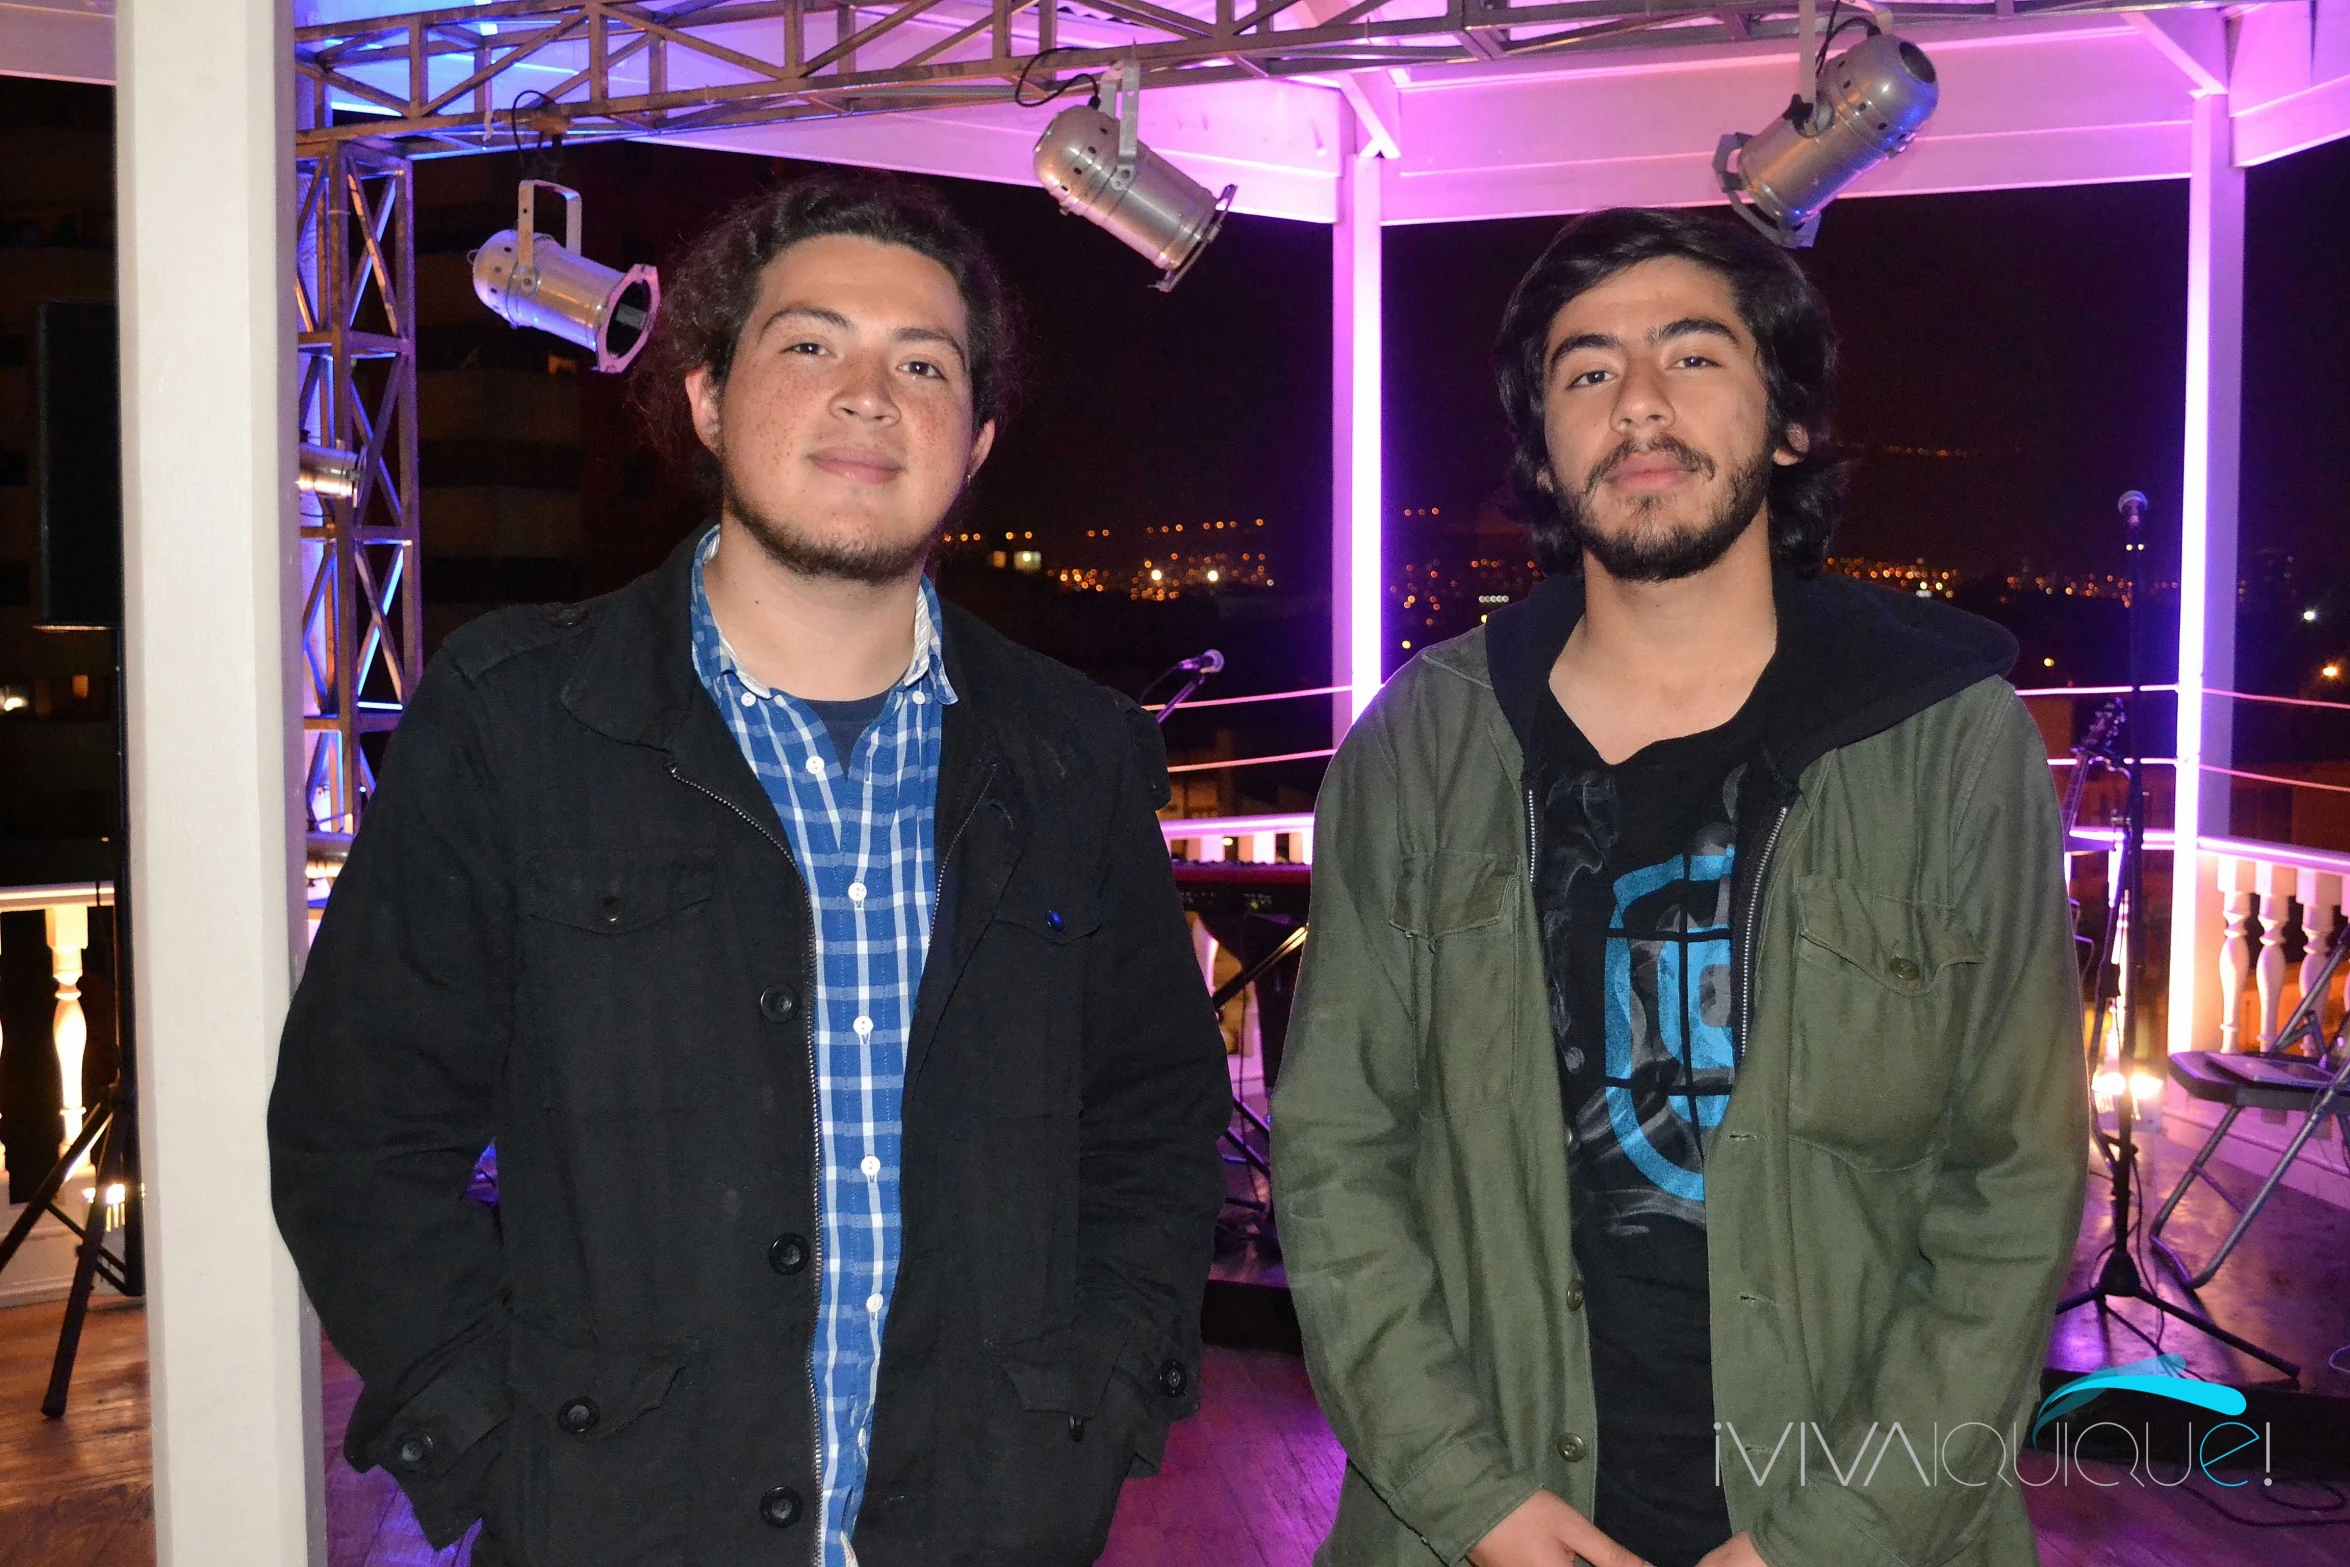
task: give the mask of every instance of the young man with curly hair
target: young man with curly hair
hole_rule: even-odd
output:
[[[993,441],[1013,386],[1013,311],[986,251],[937,199],[904,182],[825,176],[778,187],[727,213],[685,257],[638,372],[645,403],[710,481],[718,515],[649,576],[596,602],[499,612],[452,635],[415,694],[324,920],[286,1026],[271,1122],[277,1216],[325,1328],[365,1381],[344,1445],[354,1466],[389,1468],[436,1545],[483,1521],[475,1564],[1084,1564],[1098,1555],[1123,1478],[1156,1463],[1167,1424],[1197,1407],[1198,1311],[1223,1176],[1215,1144],[1230,1108],[1220,1038],[1195,966],[1154,812],[1169,792],[1157,730],[1142,711],[940,602],[924,562]],[[466,1200],[477,1155],[496,1143],[496,1207]]]
[[[2017,1489],[1998,1475],[2038,1387],[2052,1305],[2079,1225],[2086,1098],[2055,802],[2037,730],[2003,679],[2016,651],[2005,631],[1948,607],[1820,572],[1843,482],[1827,421],[1835,354],[1825,307],[1789,256],[1712,215],[1612,210],[1570,223],[1517,288],[1495,353],[1516,451],[1510,475],[1547,580],[1476,632],[1421,654],[1389,683],[1339,751],[1320,799],[1310,941],[1273,1125],[1288,1272],[1317,1389],[1350,1458],[1327,1567],[1471,1562],[1474,1567],[1839,1567],[2030,1563],[2034,1545]]]

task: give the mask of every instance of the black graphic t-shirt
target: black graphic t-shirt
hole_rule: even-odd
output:
[[[1590,1335],[1598,1424],[1596,1524],[1656,1567],[1685,1567],[1730,1537],[1729,1519],[1715,1472],[1706,1229],[1706,1148],[1727,1107],[1738,1066],[1732,1030],[1731,909],[1736,856],[1735,801],[1762,727],[1768,674],[1738,715],[1719,729],[1655,743],[1610,768],[1546,690],[1531,730],[1537,810],[1536,898],[1571,1147],[1574,1238]]]

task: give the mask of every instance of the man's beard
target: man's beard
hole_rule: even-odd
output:
[[[1701,524],[1661,534],[1633,529],[1617,536],[1604,533],[1595,522],[1588,504],[1608,475],[1632,457],[1662,451],[1679,459],[1687,469],[1712,479],[1718,469],[1711,458],[1671,436],[1663,436],[1642,449],[1628,440],[1593,468],[1578,491],[1556,491],[1556,515],[1570,545],[1596,562],[1611,577],[1622,582],[1663,583],[1691,576],[1715,564],[1755,520],[1768,495],[1772,467],[1771,450],[1767,445],[1735,473],[1724,499],[1711,518]],[[1647,510],[1648,500],[1634,502],[1637,509]]]
[[[737,521],[771,560],[793,574],[879,586],[905,580],[921,571],[961,505],[961,495],[928,531],[909,541],[866,540],[846,543],[817,538],[772,515],[760,511],[742,492],[730,467],[720,455],[723,514]]]

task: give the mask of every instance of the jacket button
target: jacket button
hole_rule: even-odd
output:
[[[413,1431],[402,1436],[396,1446],[394,1456],[403,1467],[413,1469],[422,1467],[434,1454],[437,1444],[433,1436],[426,1431]]]
[[[789,1276],[803,1271],[809,1259],[808,1246],[805,1238],[797,1234],[788,1233],[778,1237],[769,1247],[768,1258],[771,1266],[778,1274]]]
[[[1569,1283],[1564,1296],[1564,1305],[1571,1311],[1579,1311],[1584,1305],[1585,1293],[1582,1281],[1578,1279]]]
[[[581,624],[587,617],[588,612],[584,606],[576,604],[564,604],[551,607],[546,614],[550,624],[558,628],[570,628]]]
[[[1063,915],[1056,909],[1047,909],[1046,920],[1049,927],[1054,933],[1060,933],[1064,930],[1065,922]]]
[[[584,1435],[595,1427],[599,1418],[598,1406],[592,1399],[582,1396],[566,1402],[557,1413],[557,1424],[565,1433],[576,1436]]]
[[[602,923],[608,926],[618,926],[623,918],[624,906],[622,900],[617,896],[609,896],[603,900],[599,907],[599,915]]]
[[[1580,1434],[1568,1433],[1560,1438],[1558,1445],[1558,1453],[1567,1463],[1580,1463],[1588,1454],[1588,1444]]]
[[[1917,964],[1906,957],[1894,957],[1887,966],[1893,978],[1905,984],[1916,982],[1920,974],[1920,970]]]
[[[786,1528],[796,1523],[802,1512],[802,1500],[799,1494],[789,1487],[779,1486],[765,1493],[759,1504],[760,1517],[769,1527]]]
[[[1190,1384],[1187,1370],[1181,1361],[1169,1358],[1160,1368],[1157,1380],[1160,1390],[1169,1398],[1181,1398]]]
[[[780,1023],[787,1021],[795,1015],[798,1009],[798,997],[792,988],[782,985],[774,985],[762,991],[758,999],[759,1011],[768,1021]]]

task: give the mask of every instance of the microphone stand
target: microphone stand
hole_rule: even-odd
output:
[[[2130,676],[2124,706],[2126,802],[2114,894],[2122,943],[2118,1066],[2123,1085],[2116,1095],[2116,1132],[2110,1142],[2111,1236],[2098,1277],[2090,1287],[2057,1303],[2057,1317],[2092,1302],[2104,1316],[2113,1300],[2135,1300],[2297,1380],[2298,1366],[2224,1329],[2196,1311],[2164,1299],[2147,1285],[2130,1249],[2138,1170],[2134,1087],[2139,1003],[2145,970],[2143,958],[2147,929],[2143,861],[2146,822],[2142,734],[2138,708],[2143,693],[2139,641],[2139,609],[2143,587],[2145,495],[2132,490],[2121,497],[2118,507],[2126,521],[2127,592],[2124,623]],[[2116,911],[2108,911],[2106,948],[2098,954],[2092,998],[2102,1018]],[[2183,843],[2174,848],[2174,865],[2192,874],[2194,847]],[[2160,1346],[2136,1324],[2117,1314],[2117,1319],[2151,1345]],[[2178,788],[2195,787],[2195,780],[2179,780]]]
[[[1209,677],[1220,672],[1224,666],[1224,658],[1218,650],[1210,649],[1195,657],[1181,660],[1144,687],[1144,694],[1172,675],[1185,672],[1189,677],[1160,708],[1156,715],[1156,721],[1163,726],[1169,716],[1201,687]]]

